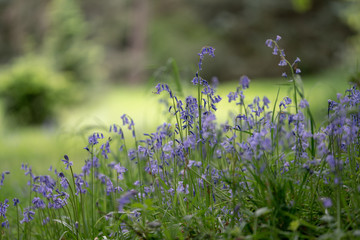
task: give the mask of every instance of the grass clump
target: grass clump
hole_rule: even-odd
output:
[[[269,99],[256,97],[250,101],[244,96],[250,85],[250,79],[246,76],[241,77],[239,86],[227,96],[229,103],[234,105],[234,118],[224,124],[217,124],[215,113],[218,103],[223,100],[216,92],[217,81],[210,84],[201,77],[202,60],[207,55],[214,57],[215,48],[204,47],[199,54],[199,67],[192,83],[197,90],[196,97],[190,96],[180,100],[166,83],[158,83],[155,94],[164,94],[168,95],[170,120],[157,128],[154,133],[141,135],[136,131],[134,119],[125,114],[121,117],[122,123],[110,125],[109,133],[95,133],[88,137],[88,144],[84,148],[88,155],[80,172],[73,172],[71,157],[63,155],[64,170],[49,169],[49,175],[36,175],[30,166],[22,165],[25,175],[29,178],[27,194],[21,198],[16,196],[5,196],[1,198],[0,213],[2,228],[0,238],[38,239],[252,239],[354,239],[360,235],[359,216],[359,115],[360,91],[354,87],[339,95],[336,101],[328,100],[328,115],[324,124],[316,126],[302,89],[298,57],[292,64],[287,59],[279,44],[281,38],[277,36],[275,40],[268,39],[266,43],[280,59],[279,66],[289,66],[289,71],[282,75],[290,80],[287,85],[292,89],[291,96],[281,97],[278,93],[271,110]],[[2,172],[1,186],[8,177],[9,172]],[[125,139],[126,130],[131,133],[130,139]]]

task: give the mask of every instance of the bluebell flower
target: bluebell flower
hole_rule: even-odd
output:
[[[117,200],[118,202],[118,211],[122,211],[124,206],[129,203],[130,203],[131,199],[133,199],[138,193],[138,192],[134,190],[130,190],[130,191],[124,194],[121,198]]]
[[[130,160],[134,160],[136,157],[136,151],[134,149],[130,149],[128,152],[128,156]]]
[[[303,109],[310,106],[309,105],[309,104],[306,99],[302,99],[300,102],[299,107]]]
[[[330,198],[321,198],[322,204],[323,202],[323,206],[324,208],[328,208],[332,207],[332,202]]]
[[[216,89],[218,87],[219,83],[219,81],[217,77],[215,76],[214,75],[211,79],[211,83],[214,89]]]
[[[20,201],[18,200],[20,199],[15,198],[13,200],[13,206],[17,206],[17,203],[18,205]]]
[[[74,174],[75,179],[76,191],[76,195],[81,194],[85,194],[87,191],[87,189],[89,186],[87,182],[87,181],[84,180],[81,175],[78,175]]]
[[[199,54],[198,52],[199,58],[199,62],[198,67],[199,65],[199,70],[202,70],[202,61],[205,55],[209,55],[209,56],[213,57],[215,56],[214,51],[215,53],[215,48],[211,47],[203,47],[200,52]]]
[[[228,95],[229,103],[232,101],[236,101],[236,99],[238,96],[239,95],[235,92],[231,92],[227,95],[227,97]]]
[[[273,46],[273,40],[269,39],[268,38],[265,42],[265,45],[270,48],[274,47]]]
[[[178,184],[177,188],[177,192],[182,193],[189,194],[189,186],[187,183],[186,186],[184,185],[183,181],[179,181]]]
[[[272,55],[273,54],[274,55],[278,55],[279,50],[277,46],[275,45],[273,49]]]
[[[128,115],[124,114],[121,117],[124,126],[127,125],[128,125],[128,129],[131,130],[132,130],[132,135],[135,139],[135,131],[133,118],[132,120]]]
[[[1,223],[1,227],[4,228],[9,228],[9,224],[8,220],[5,220],[5,221]]]
[[[90,160],[86,160],[84,166],[82,167],[82,171],[84,175],[89,175],[91,170],[92,164]]]
[[[197,161],[189,160],[189,162],[187,166],[187,167],[191,168],[189,167],[195,166],[199,168],[201,167],[202,163],[203,162]]]
[[[112,152],[110,150],[110,146],[109,139],[106,143],[101,145],[101,148],[100,146],[102,156],[106,159],[108,159],[108,153]]]
[[[278,65],[281,66],[286,66],[287,64],[286,60],[283,58],[282,58],[279,63]]]
[[[4,173],[3,171],[1,175],[0,186],[2,186],[5,178],[5,174],[6,175],[11,173],[8,171],[4,171]]]
[[[163,91],[164,91],[168,92],[171,98],[175,97],[174,96],[172,92],[167,84],[159,83],[158,83],[155,88],[156,88],[157,92],[156,90],[155,94],[159,94]]]
[[[29,222],[34,219],[33,217],[35,214],[35,212],[30,210],[32,208],[26,208],[23,213],[23,218],[20,222],[22,225],[25,222]]]
[[[249,88],[250,79],[245,75],[241,77],[240,80],[240,84],[242,85],[242,89],[244,89],[244,90],[248,88]]]
[[[287,107],[287,105],[291,104],[292,100],[288,97],[284,97],[283,101],[281,101],[279,105],[280,109],[283,107],[285,110]]]
[[[301,61],[299,57],[297,57],[292,65],[296,65],[295,64],[300,62]]]
[[[169,141],[168,143],[164,144],[163,149],[162,147],[163,151],[167,152],[171,152],[173,150],[172,146],[173,148],[173,141]]]
[[[60,181],[60,185],[65,189],[67,189],[69,186],[69,184],[65,176],[64,176],[62,177],[61,177]]]
[[[332,170],[335,170],[336,166],[336,161],[333,155],[329,154],[326,159],[327,162]]]
[[[103,139],[104,137],[102,133],[92,133],[94,134],[88,137],[88,141],[89,145],[96,145],[98,143],[98,139]]]
[[[73,163],[69,161],[69,159],[67,155],[64,155],[64,159],[60,160],[63,162],[64,162],[64,163],[66,166],[65,170],[66,169],[68,169],[71,165],[72,167]]]
[[[34,197],[32,201],[33,206],[34,204],[35,209],[41,208],[42,209],[46,207],[46,206],[44,202],[42,199],[38,197]]]
[[[45,225],[50,222],[50,218],[49,217],[45,217],[47,218],[43,219],[42,224]]]
[[[265,95],[263,98],[263,103],[264,107],[270,108],[269,107],[269,105],[267,105],[271,102],[270,101]]]
[[[1,201],[0,204],[0,217],[6,218],[6,215],[7,209],[9,206],[9,200],[7,199],[5,199],[3,203]]]

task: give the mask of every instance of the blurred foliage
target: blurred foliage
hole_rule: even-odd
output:
[[[353,70],[351,76],[350,74],[349,82],[360,86],[360,49],[360,1],[356,0],[344,0],[347,4],[347,6],[342,13],[343,18],[348,24],[348,25],[357,33],[348,40],[353,48],[347,51],[348,60]]]
[[[88,27],[81,11],[78,1],[74,0],[53,0],[50,5],[49,17],[50,23],[48,35],[45,39],[45,53],[50,55],[48,56],[54,59],[57,69],[68,74],[69,79],[75,82],[88,84],[98,78],[100,69],[98,66],[100,57],[100,49],[93,43],[87,39],[88,33]]]
[[[347,6],[344,10],[343,13],[343,17],[351,28],[356,32],[356,35],[352,36],[350,39],[350,41],[354,47],[355,51],[349,51],[352,56],[351,60],[354,60],[354,57],[358,62],[359,60],[360,48],[360,1],[356,0],[345,0],[346,4],[347,2]]]
[[[2,98],[6,116],[10,124],[27,125],[38,125],[46,122],[51,123],[54,119],[57,107],[65,104],[70,99],[69,90],[69,86],[64,75],[58,72],[54,71],[48,60],[29,55],[29,56],[18,59],[14,63],[3,70],[0,76],[0,95]]]
[[[203,76],[208,79],[215,75],[219,77],[220,81],[233,80],[246,73],[251,77],[268,76],[279,76],[282,72],[264,44],[265,40],[278,34],[285,38],[281,45],[289,55],[289,59],[301,58],[300,66],[304,72],[315,72],[336,66],[342,59],[348,37],[353,36],[359,27],[358,12],[353,6],[346,11],[350,2],[359,2],[355,0],[292,0],[288,1],[276,0],[271,1],[263,0],[220,0],[154,0],[147,4],[145,17],[135,9],[145,0],[100,1],[94,0],[1,0],[0,5],[0,62],[7,63],[12,59],[25,53],[30,49],[50,56],[57,65],[58,70],[66,72],[69,78],[74,82],[87,84],[103,78],[114,82],[128,80],[133,68],[141,67],[138,60],[135,65],[131,55],[136,54],[135,38],[144,34],[134,34],[146,28],[148,75],[160,66],[164,65],[169,57],[176,57],[182,79],[189,79],[196,68],[197,53],[205,44],[216,47],[216,58],[205,64]]]
[[[276,68],[277,63],[271,64],[273,60],[264,44],[265,39],[279,35],[288,41],[281,41],[280,45],[284,48],[290,59],[295,59],[297,55],[302,60],[300,67],[308,73],[331,67],[339,63],[346,46],[343,42],[354,33],[341,18],[340,13],[347,5],[341,0],[295,0],[289,1],[275,0],[271,1],[263,0],[254,1],[250,0],[233,1],[229,0],[220,1],[212,0],[193,0],[187,2],[195,11],[196,15],[201,23],[207,26],[214,33],[219,36],[234,57],[229,61],[225,55],[217,59],[217,63],[211,65],[208,69],[213,75],[232,76],[238,76],[245,73],[251,76],[278,76],[282,69]]]

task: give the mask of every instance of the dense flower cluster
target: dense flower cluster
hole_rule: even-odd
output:
[[[69,238],[92,239],[102,236],[117,239],[129,239],[136,236],[146,239],[156,233],[165,232],[168,224],[179,229],[178,234],[189,232],[188,239],[198,230],[190,225],[200,218],[207,219],[210,229],[217,229],[215,234],[225,234],[228,225],[233,229],[240,228],[255,236],[257,227],[272,229],[279,226],[280,231],[274,235],[274,239],[309,235],[326,233],[321,219],[332,219],[330,215],[336,213],[338,223],[358,216],[358,212],[349,212],[347,218],[342,219],[340,206],[349,203],[349,209],[360,205],[359,197],[353,197],[360,192],[358,178],[360,170],[359,163],[360,91],[354,86],[343,95],[339,94],[337,101],[329,100],[327,123],[315,130],[308,101],[295,89],[293,98],[287,96],[278,102],[274,101],[272,110],[268,97],[256,97],[252,100],[245,99],[245,92],[250,86],[250,77],[242,76],[235,91],[228,94],[228,102],[234,105],[235,113],[230,121],[218,125],[215,112],[222,98],[216,94],[216,80],[211,85],[197,73],[192,82],[199,89],[197,97],[189,96],[182,100],[175,95],[167,84],[158,83],[155,93],[168,92],[172,104],[168,111],[173,120],[160,126],[153,132],[138,140],[133,119],[125,114],[121,116],[122,127],[116,124],[111,125],[108,140],[102,132],[90,135],[86,148],[88,156],[79,174],[73,172],[73,164],[65,154],[63,160],[65,171],[50,170],[52,175],[35,175],[29,165],[21,165],[29,179],[28,185],[31,191],[31,201],[21,202],[15,197],[13,206],[24,218],[8,222],[9,199],[0,202],[0,218],[3,229],[15,224],[27,235],[33,232],[27,225],[37,221],[43,225],[50,225],[56,229],[58,224],[68,229],[68,233],[63,231],[45,232],[43,238],[51,239],[67,233]],[[278,43],[282,37],[277,36],[275,40],[267,40],[266,45],[273,49],[273,54],[280,55],[280,66],[290,65]],[[199,71],[205,54],[214,57],[214,47],[205,47],[200,52]],[[132,132],[134,144],[125,143],[123,127]],[[301,72],[295,65],[301,61],[297,58],[290,66],[293,77]],[[318,228],[306,222],[311,220],[316,215]],[[2,172],[0,185],[3,185],[7,172]],[[272,217],[260,218],[272,211]],[[304,196],[305,191],[309,192],[309,197]],[[308,212],[312,216],[308,217],[304,212]]]

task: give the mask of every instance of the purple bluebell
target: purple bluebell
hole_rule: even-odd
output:
[[[1,201],[0,204],[0,217],[3,217],[5,220],[6,216],[7,209],[9,206],[9,200],[7,199],[5,199],[3,203]]]
[[[132,135],[135,139],[136,136],[135,135],[135,125],[133,119],[128,116],[129,115],[123,114],[121,117],[124,126],[127,125],[128,125],[128,129],[132,131]]]
[[[198,67],[199,65],[199,70],[202,70],[202,62],[205,55],[209,55],[209,56],[213,57],[215,56],[214,51],[215,53],[215,48],[211,47],[203,47],[200,52],[199,54],[198,52],[199,58],[199,62]]]
[[[324,209],[325,208],[329,208],[332,207],[332,200],[329,198],[321,198],[321,200],[323,204]]]
[[[269,108],[269,105],[267,105],[271,102],[270,101],[265,95],[263,98],[263,106]]]
[[[102,133],[92,133],[94,134],[88,137],[88,141],[89,145],[96,145],[98,142],[99,144],[98,139],[103,139],[104,137]]]
[[[296,65],[294,64],[301,62],[300,58],[298,57],[297,57],[292,65]]]
[[[68,181],[65,176],[61,177],[60,181],[60,185],[65,189],[66,189],[70,186],[69,185]]]
[[[202,164],[203,163],[199,161],[189,160],[189,162],[187,166],[188,167],[196,166],[196,167],[200,168]]]
[[[4,228],[9,228],[9,222],[10,221],[6,220],[5,221],[1,223],[1,227]]]
[[[35,212],[30,210],[32,208],[25,208],[24,212],[23,213],[23,218],[20,222],[22,225],[25,222],[29,222],[34,219]]]
[[[278,65],[281,66],[286,66],[287,64],[286,60],[283,58],[282,58],[279,63]]]
[[[331,154],[329,154],[326,158],[326,160],[332,170],[335,170],[337,163],[336,165],[336,161],[333,155]]]
[[[101,145],[101,148],[100,146],[102,156],[106,159],[108,159],[108,153],[112,152],[110,150],[110,145],[109,141],[110,140],[106,141],[106,143]]]
[[[42,199],[38,197],[34,197],[32,201],[33,206],[34,204],[35,209],[41,208],[42,209],[46,207],[46,206],[44,202]]]
[[[78,193],[85,194],[87,192],[87,188],[89,187],[88,183],[82,178],[82,175],[80,175],[74,174],[75,179],[76,191],[76,195],[80,194]]]
[[[273,49],[272,55],[273,54],[274,55],[278,55],[279,51],[278,47],[275,45]]]
[[[134,149],[130,149],[128,152],[128,156],[130,160],[134,160],[136,157],[136,151]]]
[[[111,195],[109,194],[116,191],[111,180],[109,180],[111,179],[107,177],[106,180],[106,191],[107,195]]]
[[[281,110],[282,106],[285,110],[290,103],[291,105],[292,100],[288,97],[284,97],[283,101],[280,102],[279,107]]]
[[[13,206],[17,206],[19,203],[20,202],[18,198],[14,198],[13,201]]]
[[[306,99],[302,99],[300,102],[299,107],[303,109],[310,106],[309,105],[309,104]]]
[[[164,91],[168,92],[171,98],[175,97],[174,96],[171,90],[167,84],[159,83],[158,83],[155,88],[156,88],[157,92],[156,90],[155,94],[159,94],[163,91]]]
[[[139,193],[135,190],[130,190],[130,191],[124,194],[121,198],[117,200],[118,202],[118,211],[122,211],[124,206],[129,203],[130,203],[131,199],[132,199]]]
[[[69,160],[68,156],[66,155],[64,155],[64,159],[60,160],[63,162],[64,162],[64,163],[66,166],[65,170],[66,169],[67,169],[74,164],[70,161]]]
[[[50,218],[49,217],[45,217],[47,218],[43,219],[42,224],[45,225],[50,222]]]
[[[219,83],[219,81],[217,77],[215,76],[214,75],[211,79],[211,83],[214,89],[216,89],[218,87]]]
[[[5,178],[5,174],[6,175],[11,173],[8,171],[4,171],[4,173],[3,171],[1,175],[0,186],[2,186]]]
[[[270,48],[274,47],[273,46],[273,40],[272,39],[268,39],[265,41],[265,45]]]
[[[115,165],[114,168],[116,171],[118,175],[118,179],[121,180],[125,177],[123,175],[127,170],[126,168],[121,166],[119,162],[118,164]]]
[[[239,95],[235,92],[231,92],[227,95],[229,100],[228,99],[229,103],[232,101],[236,101],[236,100],[238,96]]]
[[[242,87],[243,90],[247,89],[248,87],[249,89],[250,78],[249,80],[248,76],[245,75],[240,78],[240,83]]]
[[[178,184],[177,188],[177,192],[182,193],[189,194],[189,186],[187,183],[186,185],[182,182],[184,181],[179,181]]]

